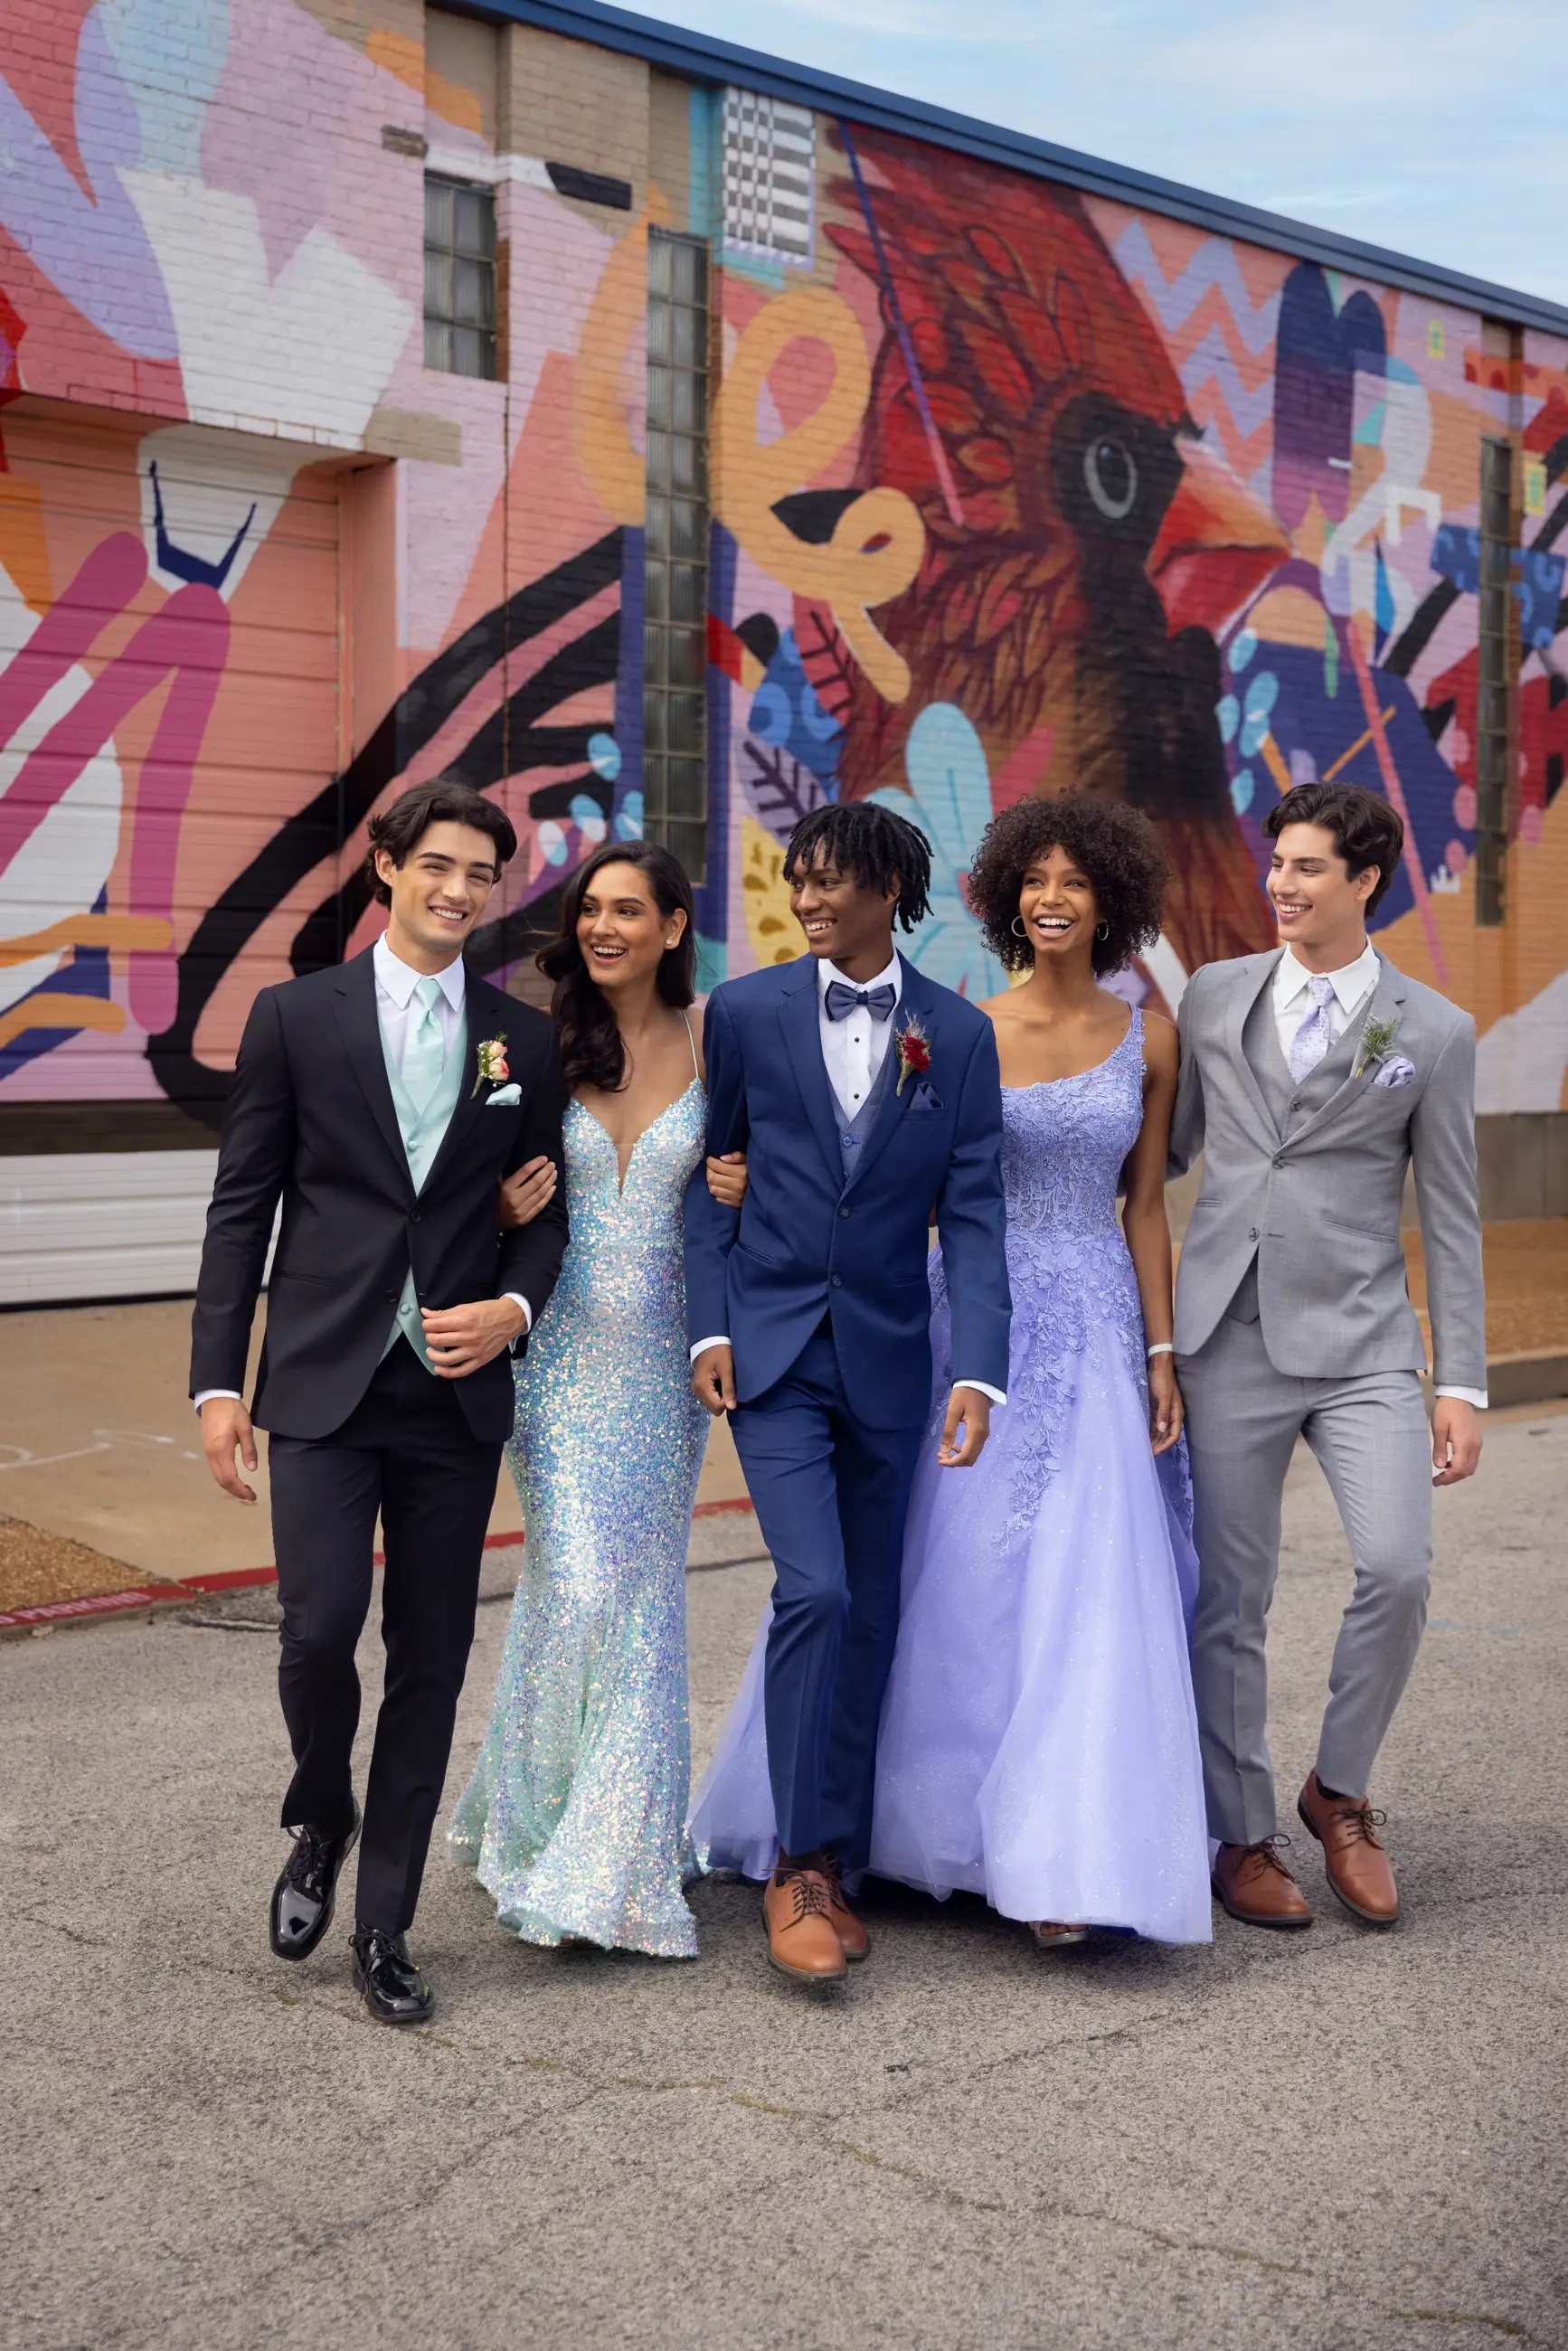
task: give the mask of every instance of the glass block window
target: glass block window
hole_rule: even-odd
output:
[[[497,246],[494,190],[427,173],[424,184],[424,365],[431,370],[487,379],[496,378]]]
[[[647,421],[643,705],[644,833],[675,853],[695,883],[706,879],[707,800],[706,704],[708,512],[707,455],[709,259],[706,240],[653,230],[650,232],[647,322]]]
[[[1475,876],[1477,925],[1496,925],[1503,921],[1510,803],[1511,687],[1517,666],[1515,637],[1517,605],[1513,591],[1514,507],[1512,447],[1508,438],[1488,437],[1481,444],[1478,695],[1475,741],[1477,797]]]

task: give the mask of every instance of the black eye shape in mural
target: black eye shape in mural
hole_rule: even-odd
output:
[[[204,914],[179,960],[175,1018],[148,1046],[149,1061],[166,1094],[196,1119],[216,1129],[233,1077],[196,1059],[193,1040],[204,1011],[229,969],[290,893],[347,841],[454,714],[510,653],[585,607],[621,579],[622,533],[614,531],[483,614],[409,684],[344,771],[311,802],[293,815]],[[612,613],[559,649],[485,719],[444,770],[479,791],[534,770],[581,768],[529,795],[528,812],[534,820],[565,815],[574,799],[586,793],[608,811],[608,789],[588,762],[589,741],[599,725],[549,726],[551,711],[616,677],[621,620]],[[332,891],[299,926],[289,956],[296,975],[335,963],[370,901],[369,880],[358,871]],[[495,971],[516,958],[549,907],[539,899],[476,932],[469,952],[476,969]]]

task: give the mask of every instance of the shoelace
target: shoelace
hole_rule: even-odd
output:
[[[810,1915],[830,1916],[830,1902],[826,1887],[803,1870],[790,1870],[780,1873],[779,1882],[789,1886],[793,1898],[794,1914],[789,1923],[796,1926]]]
[[[836,1856],[824,1854],[821,1866],[821,1874],[826,1882],[830,1908],[847,1908],[848,1905],[843,1893],[841,1865]]]
[[[1281,1833],[1271,1838],[1257,1842],[1248,1849],[1248,1864],[1256,1868],[1270,1868],[1288,1878],[1291,1876],[1279,1851],[1279,1846],[1288,1846],[1291,1842],[1288,1834]]]
[[[1386,1812],[1373,1809],[1368,1803],[1355,1808],[1336,1809],[1331,1815],[1332,1825],[1343,1827],[1348,1842],[1364,1840],[1375,1848],[1382,1850],[1380,1839],[1375,1832],[1386,1823]]]

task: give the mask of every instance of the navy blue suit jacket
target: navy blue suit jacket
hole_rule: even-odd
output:
[[[904,961],[895,1031],[914,1014],[930,1040],[931,1071],[898,1092],[896,1061],[848,1186],[843,1176],[839,1115],[821,1052],[816,959],[810,956],[725,983],[708,1003],[705,1030],[709,1153],[747,1152],[749,1186],[739,1212],[714,1202],[700,1165],[686,1193],[685,1220],[689,1331],[693,1343],[723,1333],[733,1345],[738,1401],[755,1400],[788,1371],[830,1310],[840,1370],[867,1426],[889,1429],[920,1425],[931,1408],[930,1299],[925,1273],[929,1217],[935,1211],[951,1302],[955,1372],[1002,1390],[1007,1384],[1010,1311],[1000,1159],[1001,1099],[994,1030],[980,1011]]]

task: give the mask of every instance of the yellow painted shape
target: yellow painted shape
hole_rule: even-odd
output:
[[[751,558],[793,594],[825,601],[853,655],[876,690],[888,701],[902,702],[911,690],[910,668],[871,621],[871,610],[904,593],[918,574],[925,552],[925,526],[906,494],[883,486],[867,491],[843,512],[827,545],[803,543],[772,511],[778,501],[821,476],[848,447],[860,429],[870,392],[871,366],[860,324],[841,296],[814,284],[782,293],[758,312],[739,340],[715,401],[716,510]],[[784,353],[798,340],[820,341],[832,357],[833,373],[817,407],[768,444],[758,445],[757,413],[768,376]]]
[[[126,950],[159,951],[172,944],[172,926],[165,918],[84,914],[67,917],[34,934],[0,938],[0,968],[25,963],[42,954],[78,946]]]
[[[423,93],[425,89],[424,52],[423,43],[410,36],[382,27],[371,29],[366,41],[364,54],[371,64],[386,71],[413,90]]]
[[[89,1029],[106,1034],[116,1034],[124,1027],[125,1014],[120,1005],[98,997],[74,995],[63,992],[46,992],[27,998],[0,1013],[0,1050],[21,1035],[34,1029]]]
[[[42,618],[54,603],[43,516],[43,495],[40,484],[9,474],[0,474],[0,564],[28,608]]]
[[[484,134],[482,102],[477,95],[426,66],[423,74],[423,89],[427,108],[455,127],[477,136]]]
[[[600,505],[613,522],[637,528],[645,520],[646,460],[630,434],[624,379],[627,357],[634,340],[645,332],[648,225],[665,225],[669,210],[664,199],[651,192],[648,215],[633,224],[612,251],[593,293],[580,339],[573,438],[579,464]]]
[[[790,893],[783,876],[783,847],[749,815],[742,819],[742,895],[747,933],[758,967],[794,962],[802,951],[803,938],[790,908]]]

